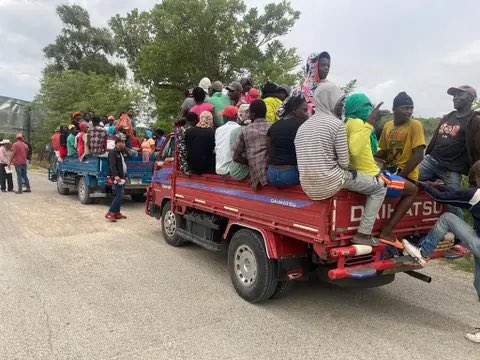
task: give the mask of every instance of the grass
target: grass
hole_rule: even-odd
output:
[[[462,258],[450,261],[448,261],[449,265],[454,269],[473,273],[474,271],[474,265],[473,256],[470,252],[469,254]]]

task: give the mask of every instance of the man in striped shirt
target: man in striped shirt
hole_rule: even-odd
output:
[[[314,94],[315,108],[315,114],[300,127],[295,138],[295,144],[301,185],[306,194],[314,200],[321,200],[329,198],[343,188],[367,195],[367,200],[361,222],[357,233],[352,240],[353,243],[367,245],[379,245],[378,240],[372,237],[371,233],[379,210],[382,205],[386,192],[385,184],[380,179],[357,172],[348,170],[349,160],[349,155],[346,131],[344,124],[341,119],[344,109],[345,94],[334,84],[330,82],[319,84]]]

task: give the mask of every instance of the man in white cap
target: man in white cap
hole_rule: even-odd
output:
[[[13,144],[12,148],[12,152],[8,166],[14,165],[16,170],[18,187],[16,194],[22,194],[22,184],[25,184],[26,188],[25,192],[31,192],[29,180],[27,174],[27,163],[29,150],[28,146],[24,141],[23,135],[19,132],[16,136],[17,141]]]
[[[434,133],[432,138],[426,150],[426,155],[420,165],[419,172],[419,181],[429,181],[442,180],[447,186],[457,189],[461,189],[462,174],[469,175],[470,168],[476,161],[480,159],[480,114],[472,110],[472,104],[477,96],[476,90],[472,87],[468,85],[448,88],[447,93],[453,97],[453,103],[455,110],[443,117]],[[459,208],[449,207],[449,211],[463,218],[463,213]]]
[[[7,139],[3,139],[5,140],[0,141],[0,184],[1,192],[7,192],[7,184],[9,192],[13,191],[13,179],[11,171],[7,171],[7,167],[9,162],[9,151],[11,147],[11,142]]]

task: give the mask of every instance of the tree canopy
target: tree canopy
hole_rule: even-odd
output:
[[[269,80],[285,83],[292,83],[299,77],[295,71],[300,59],[295,49],[286,47],[277,39],[289,32],[300,15],[287,0],[266,5],[262,13],[256,8],[248,9],[243,0],[165,0],[148,11],[139,13],[136,8],[124,17],[117,15],[109,21],[120,56],[127,61],[137,80],[148,87],[157,100],[157,105],[160,116],[171,116],[178,113],[178,108],[184,89],[196,85],[200,79],[206,76],[212,80],[219,80],[225,83],[236,79],[244,69],[249,69],[254,81],[259,85]]]
[[[61,20],[64,26],[61,32],[57,37],[54,43],[47,45],[43,50],[46,58],[50,59],[51,63],[45,68],[45,73],[50,74],[57,74],[67,70],[76,70],[86,72],[92,72],[125,78],[126,74],[126,68],[120,64],[113,64],[107,58],[115,53],[115,44],[111,32],[106,28],[98,28],[91,25],[89,13],[79,5],[61,5],[57,7],[57,13]]]

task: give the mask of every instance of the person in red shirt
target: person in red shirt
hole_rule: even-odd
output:
[[[85,144],[84,137],[87,133],[88,127],[87,123],[83,122],[79,124],[80,128],[80,131],[76,138],[77,144],[77,152],[80,160],[82,161],[85,155]]]
[[[15,168],[17,176],[18,189],[15,194],[22,194],[22,184],[24,183],[26,187],[25,192],[31,192],[29,180],[27,174],[27,161],[29,150],[28,145],[24,141],[23,135],[19,132],[16,136],[17,141],[13,144],[12,149],[12,154],[10,158],[9,167],[13,164]]]
[[[51,137],[51,144],[54,151],[56,157],[59,158],[60,156],[60,138],[61,134],[60,131],[60,127],[57,127],[55,134],[54,133]]]

